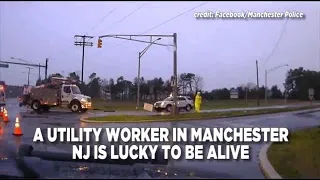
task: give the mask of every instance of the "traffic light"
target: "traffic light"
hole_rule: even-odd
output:
[[[99,38],[98,41],[98,48],[102,48],[102,39]]]

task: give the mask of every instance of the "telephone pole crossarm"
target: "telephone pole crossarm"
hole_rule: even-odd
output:
[[[95,37],[91,36],[88,36],[82,35],[75,35],[74,38],[78,38],[76,37],[81,38],[87,38],[91,39]]]
[[[85,43],[78,41],[74,42],[74,45],[79,46],[84,46],[82,45],[87,46],[93,46],[93,42],[83,42]]]

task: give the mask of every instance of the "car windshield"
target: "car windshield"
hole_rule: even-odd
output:
[[[171,97],[167,97],[167,98],[163,100],[165,101],[172,101],[174,99]]]
[[[80,87],[75,86],[71,86],[71,87],[73,94],[81,94],[81,92],[79,88]]]

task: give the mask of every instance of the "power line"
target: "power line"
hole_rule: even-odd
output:
[[[121,19],[117,21],[111,25],[109,26],[113,26],[113,27],[126,19],[138,11],[144,6],[148,4],[143,4],[140,6],[139,7],[128,14]],[[102,52],[104,51],[100,51],[100,55]]]
[[[264,65],[267,63],[274,54],[280,43],[283,36],[285,32],[288,21],[287,19],[284,23],[282,30],[280,33],[279,37],[276,42],[276,43],[268,57],[266,59],[264,63]]]
[[[116,11],[116,8],[115,8],[110,11],[104,16],[100,19],[99,23],[97,23],[93,28],[92,27],[90,31],[92,31],[100,25],[108,16],[112,14],[115,9]],[[63,54],[65,53],[61,53],[70,49],[64,47],[60,52],[58,51],[60,53],[55,53],[58,54]],[[88,33],[88,31],[86,34],[87,37]],[[72,45],[74,44],[70,44],[70,48],[71,46]],[[50,58],[52,59],[51,56]]]
[[[114,26],[118,24],[126,19],[138,11],[144,6],[147,4],[143,4],[140,6],[139,7],[128,14],[121,19],[110,25],[110,26]]]
[[[146,31],[140,34],[141,35],[142,35],[151,31],[171,21],[189,12],[202,6],[208,3],[209,2],[204,2],[206,3],[203,3],[192,8],[177,15],[161,23]],[[126,42],[128,41],[124,41],[114,46],[114,48],[115,48],[125,43]]]
[[[117,9],[115,8],[113,9],[106,14],[105,16],[100,19],[100,21],[89,31],[92,31],[96,28],[110,15]],[[85,34],[88,35],[88,33]]]
[[[90,31],[92,31],[96,28],[110,15],[117,9],[115,8],[113,9],[106,14],[106,15],[102,17],[98,23],[92,28],[91,29]],[[64,54],[60,52],[64,52],[66,50],[70,50],[68,48],[64,48],[62,49],[61,50],[59,53],[56,54]],[[88,31],[86,34],[87,37],[88,33]],[[74,44],[70,44],[70,48],[71,46],[72,45]]]

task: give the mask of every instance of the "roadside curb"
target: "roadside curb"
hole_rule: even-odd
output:
[[[80,118],[81,123],[82,122],[91,123],[140,123],[157,122],[163,122],[176,121],[174,122],[178,121],[191,120],[205,120],[207,119],[202,119],[188,118],[175,120],[171,119],[163,119],[149,120],[133,121],[126,121],[122,122],[118,121],[99,121],[89,120],[86,118]],[[213,118],[208,118],[211,119]],[[97,117],[99,117],[98,115]]]
[[[215,117],[195,118],[197,117],[189,118],[171,119],[149,119],[137,121],[115,121],[109,120],[111,121],[105,120],[107,121],[99,121],[91,120],[87,119],[92,117],[79,118],[81,122],[90,123],[131,123],[141,123],[160,122],[168,122],[175,121],[175,122],[191,120],[204,120],[219,119],[230,118],[234,118],[250,116],[255,116],[272,114],[285,113],[289,113],[296,114],[293,112],[297,111],[304,111],[302,110],[287,110],[289,111],[271,112],[264,113],[250,114],[246,114],[231,116],[227,116],[223,115]],[[313,107],[311,111],[315,108],[320,108],[318,107]],[[101,117],[99,116],[91,116],[94,117]],[[320,111],[320,109],[316,110],[319,111]],[[302,113],[304,112],[300,112]]]
[[[313,109],[311,110],[307,110],[303,112],[294,113],[294,115],[298,115],[307,114],[311,113],[318,112],[320,111],[320,109]]]
[[[269,147],[273,144],[271,143],[267,143],[269,144],[264,145],[259,152],[259,164],[262,171],[265,176],[269,179],[282,179],[282,178],[275,170],[271,164],[268,159],[267,154]]]

